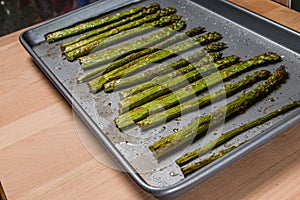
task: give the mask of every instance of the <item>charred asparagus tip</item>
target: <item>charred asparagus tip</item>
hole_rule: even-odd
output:
[[[210,126],[210,122],[214,126],[220,122],[220,120],[227,119],[234,116],[240,112],[244,111],[257,102],[269,94],[287,78],[287,73],[284,66],[279,66],[269,78],[254,89],[248,92],[243,94],[233,101],[229,103],[225,106],[221,107],[213,112],[197,119],[189,125],[183,129],[164,138],[160,140],[149,146],[149,148],[153,153],[156,157],[160,157],[175,150],[190,141],[193,141],[195,137],[205,133]]]
[[[256,119],[239,127],[232,130],[226,133],[225,133],[214,141],[213,141],[202,147],[192,152],[186,154],[180,158],[176,160],[176,163],[181,166],[186,163],[191,161],[196,158],[205,153],[210,149],[219,145],[223,143],[237,135],[250,129],[263,124],[268,121],[272,119],[288,112],[298,107],[300,107],[300,100],[298,100],[290,103],[262,117]],[[187,166],[182,168],[182,173],[186,176],[192,173],[208,164],[224,155],[239,146],[245,142],[243,142],[228,148],[215,153],[211,156],[210,157],[203,160]]]

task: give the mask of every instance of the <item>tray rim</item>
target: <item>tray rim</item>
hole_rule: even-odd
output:
[[[27,35],[32,31],[42,26],[45,26],[58,20],[63,19],[67,16],[72,16],[79,12],[84,11],[95,4],[102,3],[112,3],[105,0],[101,2],[95,2],[87,6],[83,7],[42,23],[35,25],[21,33],[19,37],[20,42],[32,57],[36,64],[71,106],[77,114],[92,132],[109,151],[112,156],[121,166],[124,170],[142,189],[156,197],[167,199],[178,197],[203,181],[235,161],[273,138],[284,131],[288,129],[300,121],[299,109],[295,112],[285,124],[278,123],[265,130],[265,134],[253,138],[252,143],[248,142],[214,162],[214,165],[202,174],[196,172],[182,181],[171,186],[160,188],[154,187],[146,183],[142,178],[116,148],[112,142],[104,135],[100,129],[80,105],[72,96],[70,92],[63,86],[57,78],[40,59],[36,53],[31,49],[32,47],[28,41]],[[288,33],[300,38],[300,33],[294,30],[242,7],[234,3],[223,0],[213,0],[209,1],[201,0],[190,0],[217,14],[224,16],[216,11],[217,7],[224,5],[241,15],[245,15],[256,20],[260,20],[260,23],[265,23],[277,29]],[[133,3],[145,1],[146,0],[127,0],[123,6]],[[238,23],[231,18],[225,17],[246,28],[248,28],[242,24]],[[215,8],[209,8],[205,6],[209,4],[216,6]],[[108,12],[123,7],[113,7]],[[291,49],[300,54],[300,49]],[[277,42],[271,39],[270,40]]]

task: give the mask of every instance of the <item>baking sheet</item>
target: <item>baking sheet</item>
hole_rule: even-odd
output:
[[[300,92],[296,86],[300,85],[300,76],[299,33],[294,32],[233,5],[225,1],[199,1],[181,0],[171,1],[153,0],[135,1],[128,0],[122,2],[110,0],[96,3],[32,28],[23,33],[20,37],[21,42],[31,55],[38,65],[72,106],[78,114],[121,165],[125,171],[129,173],[135,182],[148,192],[158,197],[171,198],[181,194],[222,168],[299,121],[299,109],[288,113],[273,120],[263,125],[246,132],[240,135],[219,148],[223,148],[245,140],[252,139],[237,149],[207,166],[199,170],[191,176],[184,178],[174,160],[185,152],[196,148],[204,142],[210,140],[223,132],[227,131],[276,109],[293,100],[299,100]],[[119,97],[118,92],[91,94],[85,84],[76,84],[74,78],[82,72],[78,62],[68,62],[61,54],[60,45],[64,40],[50,44],[44,41],[45,34],[95,16],[112,11],[120,7],[117,11],[126,9],[135,6],[148,4],[158,2],[163,7],[174,7],[178,10],[177,14],[182,15],[188,26],[185,30],[198,26],[204,26],[207,31],[216,31],[222,33],[224,37],[222,41],[227,43],[229,48],[224,51],[224,56],[235,54],[244,60],[267,51],[273,51],[282,56],[283,62],[262,68],[272,71],[283,64],[287,66],[289,77],[286,83],[262,101],[257,103],[249,110],[218,128],[213,130],[202,139],[173,155],[159,162],[154,159],[148,148],[149,144],[189,124],[195,117],[200,116],[234,99],[236,95],[208,107],[181,117],[166,124],[146,131],[134,127],[121,133],[115,126],[113,120],[118,114],[118,103]],[[163,65],[171,61],[168,60],[158,65]],[[236,80],[241,79],[237,76]]]

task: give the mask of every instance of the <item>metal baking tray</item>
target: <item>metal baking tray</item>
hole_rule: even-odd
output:
[[[170,1],[156,0],[125,0],[121,1],[113,0],[104,0],[92,4],[31,28],[20,35],[20,42],[30,54],[38,66],[58,90],[72,106],[74,110],[97,137],[122,167],[139,186],[149,193],[157,197],[168,199],[179,196],[234,161],[300,121],[299,108],[274,119],[263,125],[248,131],[233,139],[230,143],[249,139],[252,139],[233,151],[189,176],[184,178],[174,160],[184,152],[179,152],[159,162],[154,159],[147,146],[159,138],[185,126],[195,117],[208,112],[219,104],[213,105],[160,126],[146,131],[142,131],[136,127],[121,133],[115,126],[113,120],[118,113],[118,92],[107,94],[101,92],[97,94],[91,94],[85,84],[78,85],[74,80],[77,74],[82,71],[78,62],[68,62],[61,54],[59,46],[65,40],[49,44],[44,39],[45,34],[96,16],[100,14],[107,15],[113,12],[126,9],[135,6],[157,2],[163,7],[174,7],[187,23],[187,29],[197,26],[205,26],[207,31],[218,31],[224,35],[222,41],[227,43],[229,48],[224,51],[224,56],[234,54],[240,56],[243,60],[267,51],[273,51],[282,56],[283,61],[265,68],[271,71],[283,64],[287,66],[289,78],[282,86],[262,101],[257,103],[244,113],[213,131],[221,133],[254,119],[280,107],[294,99],[298,100],[300,96],[299,86],[300,82],[300,34],[296,32],[233,4],[226,1],[208,0],[174,0]],[[190,145],[190,149],[196,148],[202,140]],[[235,96],[224,99],[223,103],[232,100]],[[207,140],[215,134],[208,134]]]

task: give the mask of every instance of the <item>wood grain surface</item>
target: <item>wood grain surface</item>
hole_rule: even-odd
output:
[[[76,118],[70,107],[38,68],[18,40],[22,30],[0,38],[0,73],[1,77],[0,94],[0,179],[8,199],[19,200],[75,199],[80,200],[106,199],[131,200],[156,199],[142,190],[123,172],[119,171],[105,150]],[[286,132],[281,134],[264,145],[235,162],[178,198],[180,200],[190,200],[194,199],[213,200],[300,200],[300,123]],[[287,26],[300,31],[300,14],[270,0],[231,0],[234,2]],[[86,149],[85,145],[89,145],[93,148]],[[96,154],[100,157],[92,156]]]

